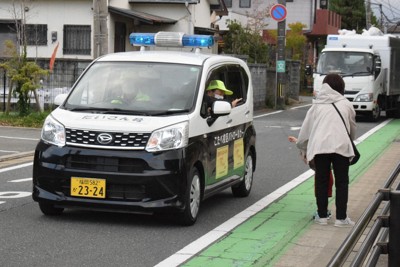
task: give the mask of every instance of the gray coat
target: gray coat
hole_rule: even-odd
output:
[[[331,103],[335,103],[342,116],[350,133],[351,138],[354,139],[356,127],[355,116],[355,112],[352,104],[343,95],[332,89],[329,85],[325,83],[317,94],[312,106],[307,113],[300,130],[297,142],[297,146],[306,157],[308,161],[312,160],[316,154],[325,154],[336,153],[351,159],[354,155],[353,148],[343,123],[339,115]]]

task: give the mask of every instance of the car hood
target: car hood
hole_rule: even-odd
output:
[[[146,116],[124,115],[78,112],[70,111],[58,108],[51,113],[53,117],[67,128],[98,131],[125,132],[151,132],[158,129],[188,120],[188,115],[164,116]]]

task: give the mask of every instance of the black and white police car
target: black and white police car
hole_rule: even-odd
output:
[[[35,151],[33,170],[33,199],[38,202],[41,210],[45,215],[60,215],[65,208],[74,208],[107,211],[142,212],[175,211],[183,225],[193,225],[198,217],[201,200],[230,187],[234,196],[245,197],[250,193],[256,162],[256,135],[253,123],[253,92],[250,72],[245,62],[235,57],[201,53],[198,48],[214,46],[214,37],[205,35],[188,35],[180,33],[160,32],[156,34],[132,33],[130,39],[132,45],[142,46],[140,51],[109,54],[94,60],[77,80],[69,94],[57,97],[58,107],[47,118],[43,126],[40,140]],[[210,114],[205,100],[207,84],[214,79],[220,80],[233,92],[232,99],[243,98],[234,108],[227,100],[215,100]],[[149,46],[162,46],[193,47],[193,52],[165,51],[143,48]],[[132,92],[131,99],[124,96]]]

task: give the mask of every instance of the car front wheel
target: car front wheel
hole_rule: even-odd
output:
[[[237,185],[231,187],[233,195],[236,197],[247,197],[250,193],[252,187],[253,179],[253,158],[251,153],[250,152],[247,156],[245,164],[245,168],[243,180]]]
[[[180,216],[180,220],[182,224],[188,226],[192,225],[196,222],[198,215],[200,207],[201,197],[201,191],[200,174],[195,166],[191,171],[188,186],[186,190],[185,199],[185,206],[184,210]]]

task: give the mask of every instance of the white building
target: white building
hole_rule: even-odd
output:
[[[246,26],[250,18],[258,15],[258,13],[266,11],[268,15],[270,10],[273,5],[277,4],[278,0],[224,0],[229,13],[228,15],[223,17],[217,24],[221,30],[227,30],[226,24],[228,20],[235,20],[240,22],[244,26]],[[306,26],[304,30],[311,30],[314,23],[315,14],[315,10],[320,8],[320,1],[310,0],[286,0],[286,8],[287,12],[286,21],[286,26],[291,23],[300,22]],[[264,22],[267,26],[263,30],[277,29],[277,23],[272,17],[266,17]]]
[[[211,25],[216,16],[222,16],[227,14],[223,0],[206,0],[202,1],[192,0],[68,0],[0,0],[0,57],[4,56],[4,41],[10,39],[16,42],[17,38],[15,27],[16,21],[25,23],[28,42],[27,53],[29,58],[49,59],[58,44],[56,55],[57,60],[64,59],[74,59],[91,60],[100,55],[113,52],[128,51],[136,48],[129,46],[129,33],[137,32],[178,31],[188,33],[196,33],[213,32]]]
[[[23,36],[16,31],[16,25],[24,25],[27,42],[27,59],[33,59],[44,69],[52,70],[51,76],[43,78],[43,88],[63,88],[70,87],[87,65],[94,59],[101,55],[114,52],[121,52],[139,49],[130,45],[129,40],[130,33],[135,32],[177,31],[192,34],[214,34],[216,30],[213,23],[215,19],[228,14],[223,0],[78,0],[0,0],[0,60],[7,57],[5,46],[5,40],[12,40],[15,44],[19,44],[17,36]],[[212,48],[217,52],[217,47]]]

